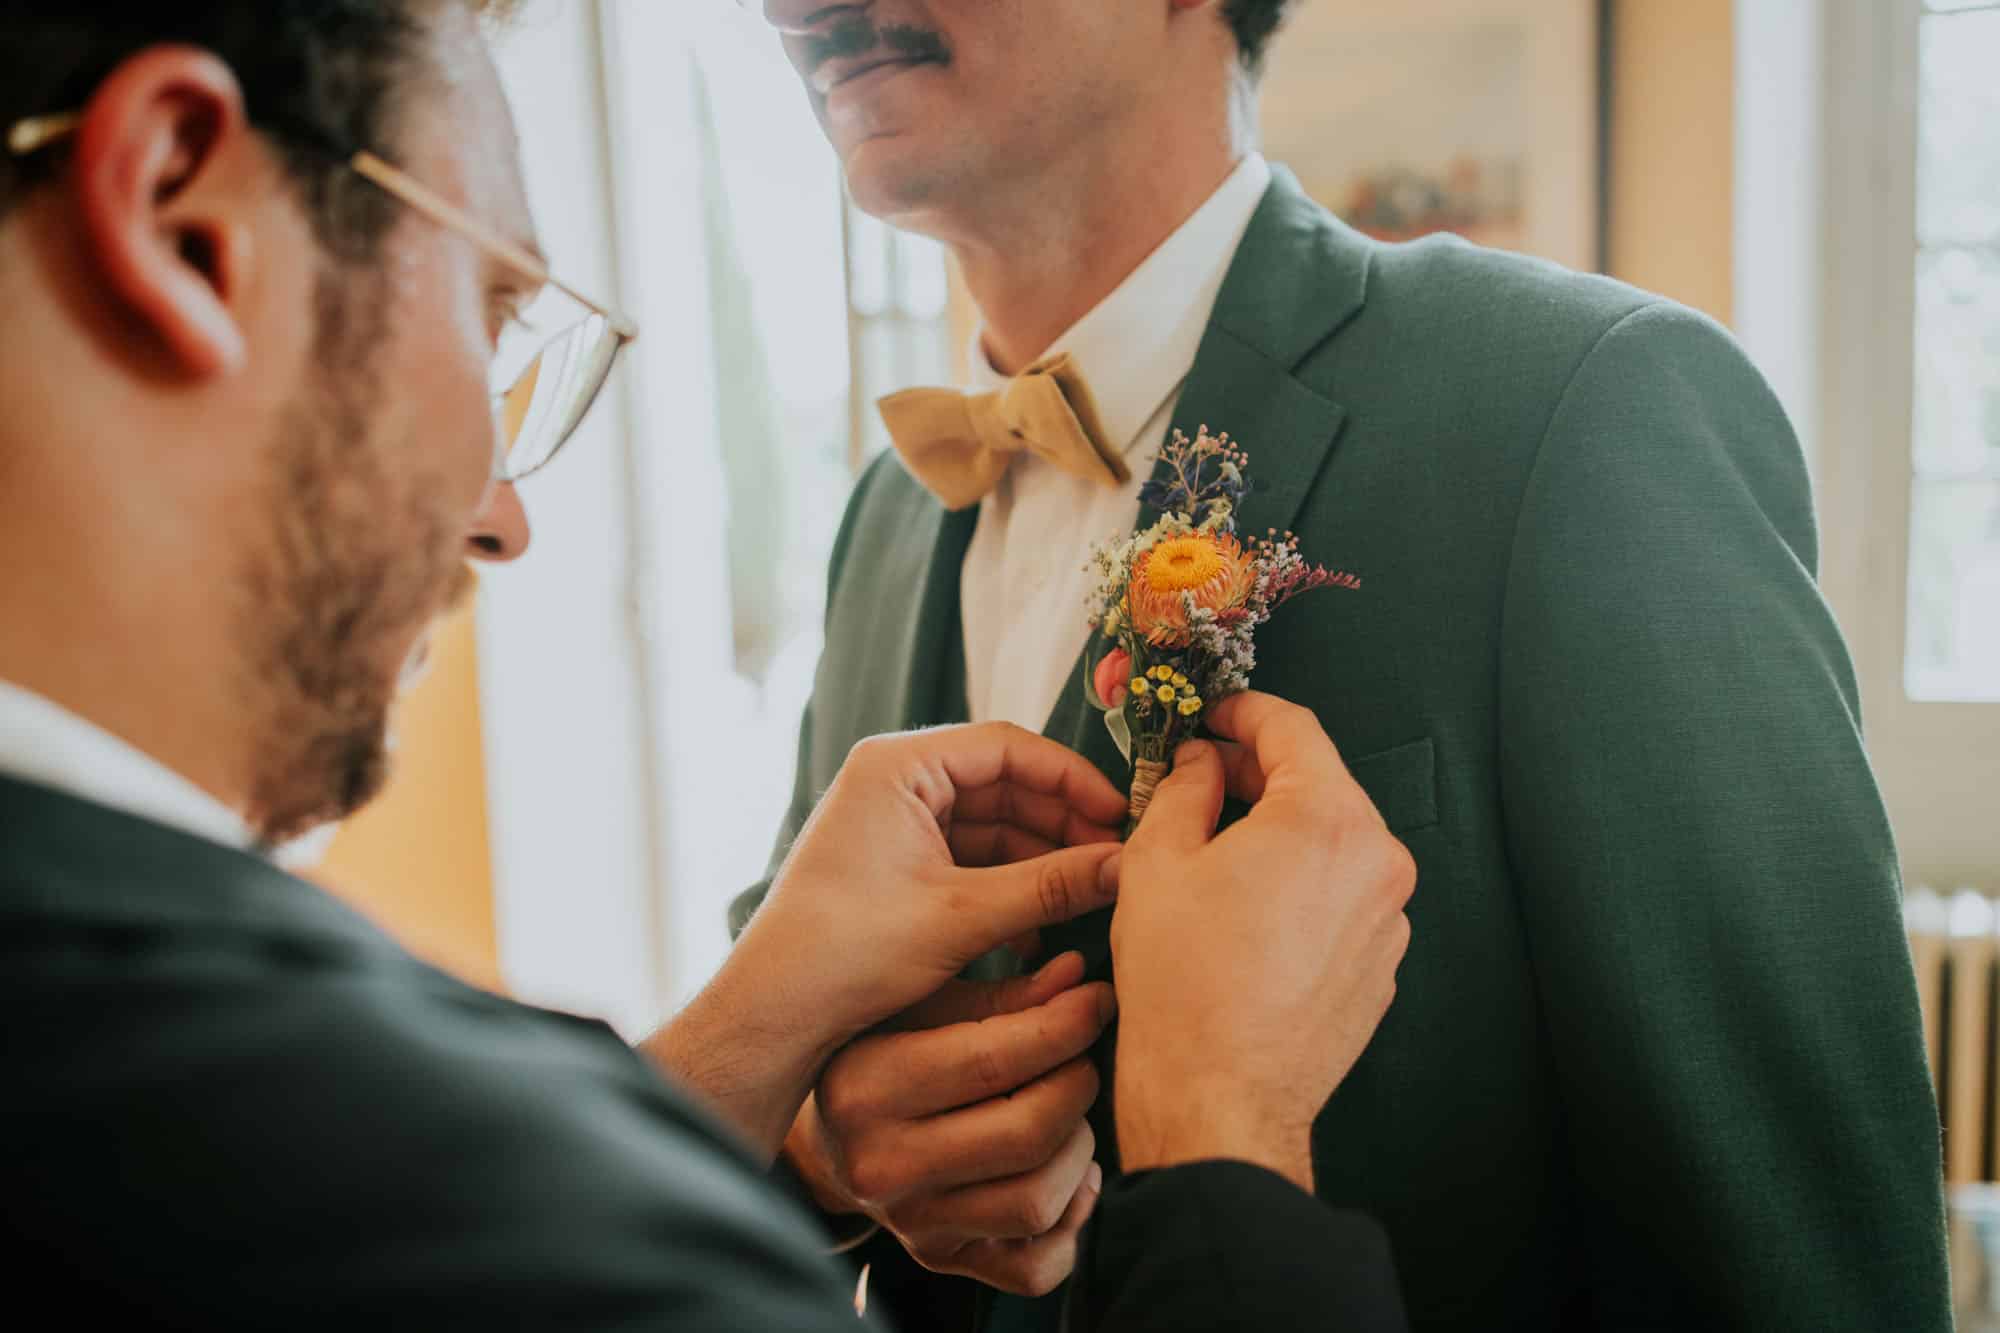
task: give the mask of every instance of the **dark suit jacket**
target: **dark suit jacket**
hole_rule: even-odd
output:
[[[1818,550],[1806,468],[1779,404],[1727,334],[1706,318],[1619,284],[1442,239],[1395,247],[1370,242],[1316,207],[1280,169],[1230,269],[1173,424],[1229,431],[1251,453],[1244,530],[1297,529],[1309,557],[1359,573],[1360,591],[1317,593],[1284,609],[1261,635],[1255,686],[1312,706],[1420,870],[1396,1006],[1314,1129],[1320,1194],[1387,1223],[1414,1327],[1425,1330],[1721,1328],[1924,1332],[1949,1328],[1937,1122],[1899,909],[1896,851],[1862,745],[1850,659],[1813,579]],[[888,457],[860,481],[835,547],[821,675],[802,730],[797,788],[780,854],[858,738],[965,717],[958,574],[976,511],[947,514]],[[1124,767],[1083,691],[1081,661],[1045,730],[1123,778]],[[1105,975],[1106,917],[1045,934],[1049,948],[1080,947]],[[1098,1141],[1115,1151],[1108,1110],[1099,1105]],[[762,893],[760,885],[731,914],[739,927]]]
[[[853,1330],[853,1277],[825,1257],[826,1239],[698,1106],[669,1087],[603,1025],[525,1007],[460,985],[416,961],[331,898],[254,857],[37,787],[0,778],[0,1192],[9,1306],[74,1326],[290,1329]],[[1276,1177],[1247,1167],[1206,1163],[1106,1191],[1081,1331],[1299,1327],[1258,1292],[1281,1288],[1305,1310],[1337,1310],[1342,1331],[1402,1328],[1383,1239],[1366,1228],[1338,1240],[1356,1262],[1303,1273],[1280,1242],[1339,1225],[1317,1203]],[[1156,1318],[1162,1262],[1201,1287],[1180,1292],[1176,1323]]]

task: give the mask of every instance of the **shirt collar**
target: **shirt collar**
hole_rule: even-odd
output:
[[[37,694],[0,679],[0,772],[233,848],[250,850],[256,842],[246,822],[234,811],[185,778],[119,738]]]
[[[1181,225],[1109,295],[1053,343],[1043,356],[1069,352],[1088,383],[1111,444],[1122,454],[1141,444],[1141,431],[1189,375],[1216,300],[1240,242],[1271,181],[1271,170],[1260,153],[1249,153],[1202,206]],[[975,388],[994,390],[1007,380],[991,367],[983,351],[983,329],[975,330],[969,358]]]

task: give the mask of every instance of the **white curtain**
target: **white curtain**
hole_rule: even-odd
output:
[[[481,610],[481,671],[502,962],[509,983],[522,997],[608,1017],[630,1036],[643,1032],[702,983],[725,953],[724,905],[760,875],[790,788],[796,725],[818,653],[826,557],[849,484],[847,321],[836,170],[774,36],[752,15],[732,6],[603,0],[530,7],[499,45],[500,62],[520,130],[531,203],[556,267],[625,304],[643,330],[580,438],[523,492],[537,531],[529,559],[489,578]]]

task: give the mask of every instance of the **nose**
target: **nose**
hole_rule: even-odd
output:
[[[769,24],[786,34],[804,34],[854,14],[865,12],[871,0],[851,0],[845,3],[829,3],[825,0],[762,0],[763,15]]]
[[[524,554],[530,543],[531,533],[528,517],[514,485],[510,483],[498,483],[491,487],[486,502],[475,517],[467,539],[469,558],[496,563],[512,562]]]

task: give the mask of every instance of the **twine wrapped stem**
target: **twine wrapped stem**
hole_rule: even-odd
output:
[[[1160,784],[1170,770],[1166,761],[1142,758],[1136,761],[1129,800],[1126,836],[1130,837],[1150,804]]]

